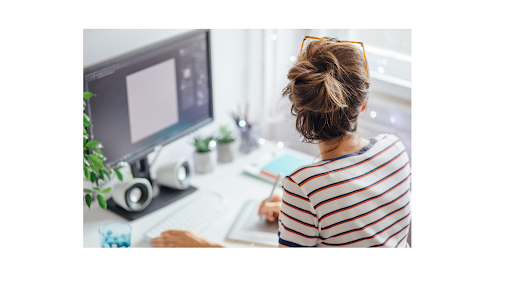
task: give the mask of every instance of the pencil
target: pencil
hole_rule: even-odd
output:
[[[275,181],[269,197],[265,200],[265,203],[267,203],[271,201],[275,188],[279,180],[279,179],[283,177],[283,173],[281,172],[280,172]],[[260,216],[260,220],[262,218],[263,214],[261,214]],[[268,213],[271,215],[273,214]],[[272,212],[271,210],[270,212]]]

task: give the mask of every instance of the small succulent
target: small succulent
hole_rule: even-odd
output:
[[[208,152],[211,151],[210,146],[210,142],[215,139],[213,136],[202,136],[198,135],[194,137],[194,141],[193,145],[195,146],[197,152],[202,153]]]
[[[222,125],[219,130],[219,134],[216,140],[219,143],[230,143],[234,141],[235,140],[232,136],[232,131],[230,131],[227,125]]]

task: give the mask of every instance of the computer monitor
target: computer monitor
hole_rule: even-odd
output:
[[[105,164],[114,164],[121,160],[131,163],[134,177],[144,177],[150,179],[146,156],[157,146],[169,143],[213,121],[213,112],[210,43],[210,30],[197,30],[171,38],[84,68],[84,90],[98,95],[87,100],[86,110],[92,125],[89,129],[90,140],[99,140],[103,145],[103,152],[106,158]]]

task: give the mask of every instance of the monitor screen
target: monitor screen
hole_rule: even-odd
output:
[[[92,126],[88,130],[90,140],[99,140],[103,145],[103,152],[106,158],[105,164],[112,164],[121,160],[128,161],[135,160],[152,151],[155,146],[166,144],[212,121],[213,117],[209,30],[199,30],[165,40],[89,67],[84,68],[84,89],[98,96],[87,99],[86,112],[90,118]]]

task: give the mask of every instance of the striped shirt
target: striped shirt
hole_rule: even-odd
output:
[[[370,144],[357,152],[299,167],[283,181],[283,192],[281,210],[279,217],[279,243],[286,246],[300,247],[408,247],[407,240],[411,216],[410,193],[410,184],[411,170],[407,153],[404,146],[396,136],[391,134],[382,134],[370,140]]]

